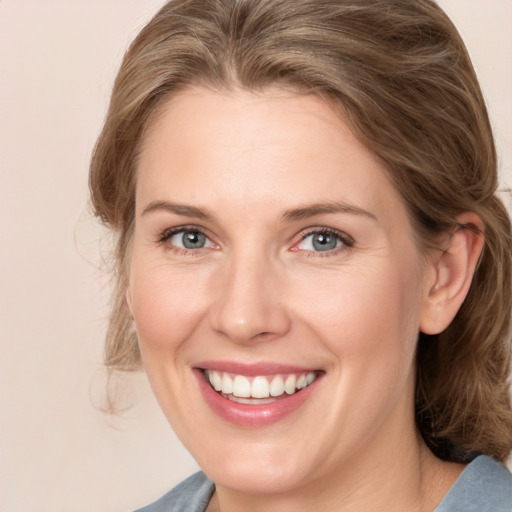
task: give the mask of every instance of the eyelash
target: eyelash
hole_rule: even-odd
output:
[[[354,243],[353,238],[343,232],[329,228],[311,228],[301,235],[300,241],[295,244],[291,250],[294,252],[303,252],[309,257],[328,257],[353,247]],[[204,229],[197,226],[180,226],[164,230],[159,236],[156,244],[164,246],[166,250],[179,255],[198,255],[200,248],[196,249],[190,249],[178,247],[168,242],[176,234],[189,232],[202,234],[212,243],[210,238]],[[323,251],[303,250],[294,248],[312,235],[323,235],[327,237],[334,237],[342,243],[342,247],[338,247],[329,250]]]
[[[311,228],[302,234],[299,244],[312,235],[322,235],[328,237],[333,237],[337,239],[341,242],[342,246],[330,250],[320,251],[304,250],[308,258],[309,257],[328,257],[337,254],[341,251],[344,251],[353,247],[355,243],[353,238],[343,232],[330,228]],[[294,249],[298,252],[301,249]]]
[[[211,243],[211,240],[206,231],[196,226],[180,226],[164,230],[157,240],[157,244],[164,246],[165,249],[178,255],[198,255],[199,251],[198,249],[189,249],[175,246],[169,242],[172,237],[177,234],[189,232],[190,233],[198,233],[204,235]]]

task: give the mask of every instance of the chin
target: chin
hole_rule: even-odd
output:
[[[314,478],[315,458],[303,448],[304,443],[298,442],[283,443],[284,435],[280,433],[269,440],[268,432],[261,433],[260,440],[248,440],[244,435],[237,438],[236,434],[229,439],[225,439],[220,436],[214,438],[216,447],[204,446],[200,450],[196,443],[192,454],[205,474],[218,485],[235,491],[252,494],[274,494],[285,493],[301,486],[310,479]],[[267,439],[263,439],[267,433]]]
[[[249,494],[276,494],[285,493],[301,486],[307,476],[296,465],[284,464],[279,465],[266,463],[264,461],[244,460],[235,461],[226,459],[225,463],[218,464],[213,467],[205,467],[204,470],[208,477],[218,485],[232,490]]]

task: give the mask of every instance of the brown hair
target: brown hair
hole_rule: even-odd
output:
[[[504,461],[512,448],[512,415],[508,386],[510,351],[510,323],[512,296],[511,227],[507,213],[495,193],[497,186],[497,158],[485,103],[465,46],[453,24],[433,0],[174,0],[166,4],[134,40],[126,54],[115,83],[107,118],[93,155],[90,172],[90,186],[94,211],[116,234],[116,284],[105,355],[107,367],[128,370],[140,366],[140,354],[125,300],[127,270],[134,220],[137,155],[147,126],[172,94],[190,85],[204,85],[222,90],[238,87],[256,91],[274,84],[317,95],[342,108],[357,136],[383,161],[406,204],[417,233],[419,248],[426,248],[464,212],[474,211],[485,223],[485,247],[467,298],[449,328],[438,336],[419,335],[417,368],[416,416],[419,429],[433,451],[440,457],[462,461],[482,452]]]

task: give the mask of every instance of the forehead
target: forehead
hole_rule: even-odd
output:
[[[201,88],[190,88],[179,93],[170,100],[148,130],[139,159],[137,190],[137,209],[139,213],[148,201],[169,200],[194,204],[214,209],[222,205],[225,210],[232,206],[240,214],[247,210],[276,211],[277,206],[284,210],[305,203],[348,201],[355,206],[379,209],[404,208],[401,199],[389,181],[383,166],[355,136],[339,114],[317,96],[301,95],[274,88],[258,94],[239,90],[228,93],[220,93]]]

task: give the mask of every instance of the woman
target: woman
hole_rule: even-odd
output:
[[[510,351],[511,269],[511,231],[508,217],[497,197],[496,155],[483,97],[464,45],[447,16],[430,0],[174,0],[165,5],[134,41],[126,55],[115,84],[108,115],[92,159],[90,182],[95,213],[117,234],[117,285],[107,344],[107,366],[116,369],[135,369],[142,363],[165,416],[203,470],[143,511],[250,511],[481,510],[511,511],[512,478],[502,464],[512,448],[512,416],[507,383]]]

